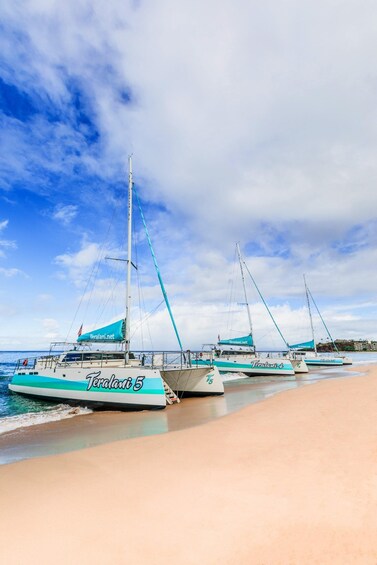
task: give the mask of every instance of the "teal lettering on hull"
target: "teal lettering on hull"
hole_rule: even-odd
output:
[[[21,386],[57,390],[88,391],[95,394],[97,392],[104,392],[132,394],[144,394],[159,395],[164,394],[162,379],[158,378],[148,378],[141,375],[132,380],[130,377],[123,379],[118,379],[113,375],[109,378],[102,378],[97,374],[88,375],[87,380],[74,381],[72,380],[55,378],[39,375],[15,374],[12,379],[11,384]],[[131,379],[131,386],[129,384]]]
[[[306,364],[311,365],[343,365],[343,360],[341,359],[328,359],[330,360],[322,359],[305,359]]]
[[[291,364],[287,364],[283,362],[277,363],[273,363],[257,361],[252,363],[240,363],[224,361],[214,359],[213,363],[220,371],[224,371],[235,368],[241,372],[246,371],[256,370],[267,371],[271,370],[286,371],[293,373],[293,368]],[[208,365],[208,366],[212,365],[212,362],[208,360],[196,360],[192,363],[198,366]]]

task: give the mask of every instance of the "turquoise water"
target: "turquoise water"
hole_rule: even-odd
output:
[[[30,359],[48,353],[47,351],[0,351],[0,434],[9,431],[22,427],[58,420],[73,416],[91,412],[91,410],[85,409],[73,408],[68,405],[58,403],[46,400],[35,400],[16,394],[10,393],[8,386],[19,359]]]
[[[49,402],[39,401],[27,399],[19,395],[9,393],[8,386],[16,366],[17,360],[34,357],[43,354],[47,352],[35,351],[0,351],[0,418],[22,414],[39,412],[48,409],[55,404]]]

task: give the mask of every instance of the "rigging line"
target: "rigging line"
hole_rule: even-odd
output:
[[[150,325],[147,323],[146,325],[149,338],[149,341],[153,350],[154,346],[153,348],[153,342]],[[144,297],[143,286],[141,286],[141,295],[143,310],[144,312],[147,311],[145,298]],[[164,303],[164,300],[161,301],[161,302],[152,313],[154,313],[160,305]],[[147,320],[148,322],[149,317],[147,314],[146,322]]]
[[[99,262],[100,261],[96,261],[93,265],[92,269],[87,281],[84,291],[81,296],[80,300],[75,313],[69,329],[67,333],[65,341],[68,341],[68,337],[71,333],[72,328],[82,304],[84,297],[85,296],[93,276],[93,274]],[[83,316],[84,318],[88,308],[88,307],[88,302]]]
[[[114,222],[116,212],[114,208],[111,219],[108,225],[106,236],[100,248],[100,250],[96,264],[96,271],[93,277],[93,282],[89,297],[84,314],[86,318],[89,306],[92,302],[95,285],[101,265],[102,264],[105,252],[105,247],[109,240],[109,236],[110,230]]]
[[[252,323],[250,309],[247,296],[246,287],[243,270],[242,263],[244,263],[244,261],[241,255],[239,244],[237,242],[236,246],[239,262],[241,274],[243,288],[245,301],[246,305],[249,324],[250,335],[252,338],[253,334]]]
[[[144,323],[148,321],[149,317],[158,309],[161,304],[163,304],[164,300],[159,304],[153,312],[148,314],[146,306],[146,302],[144,296],[142,281],[142,274],[140,269],[137,269],[138,301],[139,299],[139,315],[140,317],[139,324],[133,333],[133,337],[140,326],[141,336],[141,342],[143,350],[144,348],[144,335],[143,331]],[[134,221],[133,228],[134,235],[133,238],[133,244],[135,253],[136,261],[137,267],[139,263],[138,256],[139,247],[137,244],[137,239],[135,236],[136,229]],[[150,326],[147,322],[146,329],[147,333],[149,337],[149,342],[153,349],[153,343]],[[142,312],[147,312],[143,319]],[[135,192],[135,186],[134,189]]]
[[[141,324],[144,324],[158,309],[163,303],[164,305],[164,298],[151,312],[147,313],[144,317],[140,322],[138,326],[136,326],[134,331],[133,334],[134,336],[136,331],[137,331]]]
[[[77,307],[73,318],[65,339],[65,341],[68,341],[68,337],[71,333],[73,325],[75,321],[82,304],[84,297],[86,293],[94,272],[97,266],[97,271],[96,276],[97,276],[99,268],[101,257],[103,254],[104,248],[109,236],[111,226],[113,225],[113,221],[115,216],[115,210],[113,210],[113,213],[107,229],[106,236],[100,248],[100,253],[99,251],[97,261],[93,265],[92,269],[87,281],[84,291],[81,296],[79,303]],[[88,310],[88,306],[91,299],[92,294],[91,292],[90,298],[87,304],[83,317],[85,318]],[[93,292],[93,286],[92,289]]]
[[[305,290],[309,314],[311,330],[312,334],[312,338],[314,345],[314,349],[316,355],[317,353],[317,348],[315,338],[314,329],[311,310],[309,294],[309,290],[307,286],[305,274],[303,274]]]
[[[332,336],[321,314],[317,305],[309,288],[307,288],[307,290],[312,301],[323,324],[332,343],[336,351],[338,352],[338,349]]]
[[[236,265],[236,249],[234,250],[232,266],[231,278],[229,282],[229,299],[228,303],[227,324],[227,331],[230,331],[230,327],[233,323],[233,315],[234,313],[232,309],[232,305],[235,300],[234,295],[235,297],[235,285],[234,285]]]
[[[98,312],[95,325],[99,324],[99,320],[103,319],[103,317],[106,307],[109,305],[110,301],[112,302],[114,307],[114,302],[115,292],[119,284],[119,281],[116,281],[113,286],[106,301],[103,303],[101,311],[98,307]]]
[[[136,197],[146,235],[150,249],[157,274],[160,285],[165,301],[174,330],[177,339],[179,344],[180,350],[183,351],[183,347],[181,341],[175,322],[171,309],[167,294],[163,283],[162,279],[154,252],[152,244],[146,224],[140,201],[136,190],[134,187],[134,192]]]
[[[280,336],[287,347],[289,348],[289,345],[287,341],[283,335],[272,314],[260,290],[247,265],[243,258],[243,262],[246,269],[258,293],[263,303],[266,308],[268,313],[276,328]]]
[[[110,289],[105,293],[101,296],[99,298],[97,307],[94,309],[93,307],[93,316],[92,314],[93,319],[92,321],[95,328],[100,322],[100,320],[103,320],[103,316],[105,309],[112,298],[113,298],[115,289],[119,281],[115,281]],[[102,280],[110,280],[110,271],[107,263],[103,263],[103,271],[104,271]],[[94,291],[94,285],[93,287],[93,293]]]
[[[139,322],[141,341],[141,347],[143,351],[144,349],[144,344],[143,323],[142,317],[141,302],[141,293],[140,272],[138,268],[137,270],[137,285],[138,291],[139,313]],[[135,238],[133,238],[134,242],[134,248],[136,264],[137,265],[139,264],[138,257],[138,246],[136,245]]]

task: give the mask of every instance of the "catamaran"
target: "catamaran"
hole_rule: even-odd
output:
[[[49,355],[38,358],[19,360],[9,386],[10,391],[37,398],[60,401],[97,408],[132,410],[156,409],[165,408],[167,404],[179,401],[179,395],[224,394],[223,384],[217,368],[212,365],[204,368],[193,367],[190,359],[182,350],[175,355],[173,363],[169,363],[167,355],[154,353],[149,357],[144,353],[135,356],[130,349],[130,298],[131,278],[132,192],[133,186],[131,157],[129,159],[128,208],[128,245],[125,314],[124,319],[90,332],[79,335],[76,344],[71,344],[69,350],[56,354],[52,348]],[[122,350],[98,350],[94,351],[90,348],[93,343],[120,346]],[[170,388],[169,382],[176,386],[176,393]],[[57,347],[65,347],[70,344],[61,344]]]
[[[288,350],[282,354],[289,359],[293,367],[295,373],[308,373],[308,368],[305,362],[304,355],[299,352],[292,350],[284,336],[274,317],[259,288],[245,261],[244,265],[248,274],[264,305],[276,329],[283,341],[287,349]]]
[[[230,372],[243,373],[249,376],[273,375],[274,376],[293,376],[295,373],[291,360],[285,356],[276,356],[272,354],[263,357],[258,354],[254,345],[251,315],[247,295],[243,266],[244,262],[241,255],[239,244],[236,244],[239,262],[250,331],[248,335],[241,337],[223,340],[218,340],[217,345],[212,347],[210,351],[203,350],[196,358],[195,362],[198,366],[212,363],[223,373]]]
[[[352,364],[352,359],[346,356],[340,355],[337,347],[323,318],[313,297],[308,287],[305,275],[304,276],[304,281],[307,304],[309,314],[312,339],[309,341],[296,344],[290,346],[291,349],[296,350],[305,356],[305,361],[308,366],[339,366],[347,364]],[[312,301],[328,335],[333,345],[335,350],[338,354],[334,356],[325,354],[318,354],[315,337],[312,314],[311,307],[311,301]]]

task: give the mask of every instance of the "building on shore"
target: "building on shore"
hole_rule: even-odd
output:
[[[354,340],[338,339],[334,341],[336,346],[339,351],[377,351],[377,340]],[[323,352],[327,352],[334,351],[334,347],[330,341],[325,342],[319,342],[317,345],[317,350]]]

